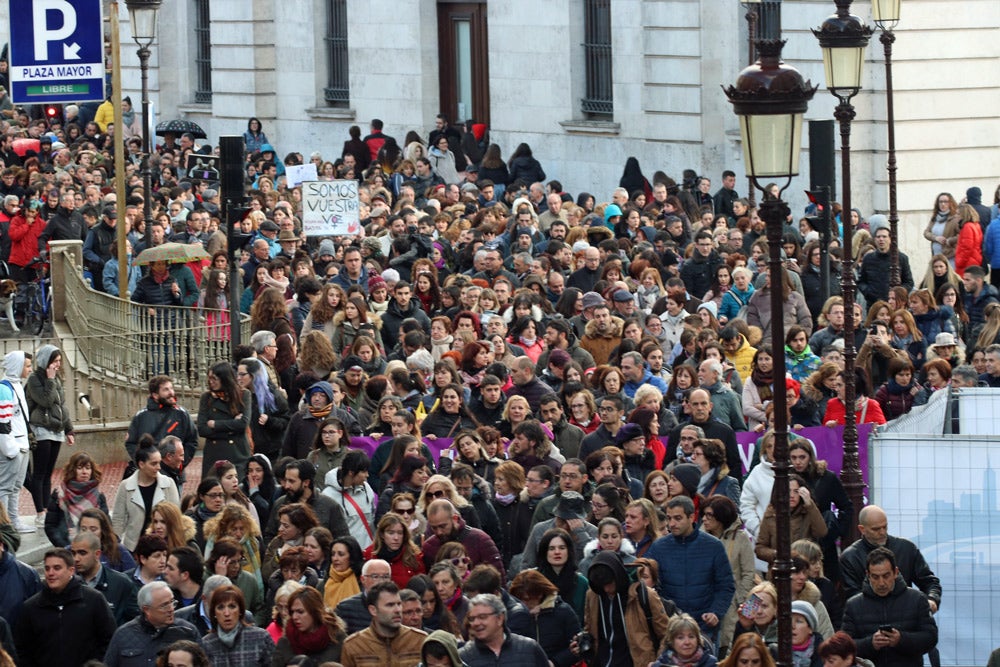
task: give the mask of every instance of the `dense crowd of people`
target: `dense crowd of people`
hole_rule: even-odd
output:
[[[777,594],[769,580],[777,545],[773,491],[773,396],[786,392],[790,425],[795,666],[916,665],[936,646],[941,586],[912,542],[888,535],[888,517],[876,506],[860,509],[861,540],[841,550],[856,510],[802,428],[841,425],[849,408],[860,423],[884,424],[950,387],[1000,386],[1000,271],[988,271],[1000,226],[974,186],[960,204],[947,192],[938,197],[926,234],[935,254],[918,288],[905,254],[900,254],[902,287],[888,285],[889,231],[883,216],[834,211],[852,217],[858,296],[849,333],[842,296],[822,292],[820,238],[806,217],[785,224],[781,275],[770,273],[764,225],[728,170],[713,194],[711,179],[686,169],[680,182],[658,171],[648,180],[631,157],[609,201],[550,180],[526,143],[505,160],[481,123],[454,127],[442,115],[427,139],[411,131],[400,144],[374,119],[366,137],[356,125],[335,161],[312,153],[320,180],[357,179],[363,233],[327,239],[303,235],[300,189],[285,187],[284,168],[305,162],[296,152],[279,159],[258,118],[248,122],[246,180],[250,212],[241,223],[240,309],[251,318],[251,341],[211,367],[199,406],[178,406],[171,376],[151,377],[148,404],[131,420],[126,447],[132,463],[110,509],[97,488],[101,467],[82,451],[73,454],[56,489],[46,487],[62,442],[74,443],[61,389],[58,348],[7,355],[0,391],[0,438],[12,463],[0,465],[5,484],[0,642],[19,665],[76,664],[92,657],[109,665],[275,665],[337,662],[347,665],[576,665],[773,666]],[[26,121],[40,149],[28,157],[11,152],[14,131],[4,135],[0,227],[14,272],[48,240],[80,238],[96,288],[117,294],[117,272],[128,267],[131,300],[150,306],[190,306],[217,340],[227,338],[230,258],[217,189],[180,171],[187,154],[204,150],[193,136],[169,137],[157,148],[152,241],[202,244],[212,259],[188,264],[155,263],[145,272],[116,256],[109,156],[115,130],[69,119],[57,129]],[[15,514],[30,447],[36,448],[31,482],[38,518],[54,548],[46,554],[44,583],[14,560],[20,533],[36,529]],[[136,160],[128,163],[130,248],[145,247]],[[855,406],[844,405],[844,335],[858,348]],[[195,494],[183,495],[184,470],[202,447],[202,474]],[[758,433],[751,463],[745,471],[735,433]],[[783,318],[784,349],[769,345],[774,317]],[[828,259],[836,276],[843,253],[835,230]],[[788,376],[774,377],[774,354],[784,354]],[[771,312],[772,289],[781,289],[783,312]],[[37,642],[53,626],[58,641]]]

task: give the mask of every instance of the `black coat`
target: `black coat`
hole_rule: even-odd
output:
[[[885,547],[893,552],[903,580],[907,586],[914,585],[930,599],[940,606],[942,590],[939,578],[932,571],[916,545],[910,541],[903,538],[888,536]],[[841,554],[840,563],[843,588],[848,599],[861,591],[867,575],[867,559],[869,552],[877,547],[863,538],[856,541]]]
[[[851,598],[846,605],[842,629],[855,640],[859,657],[871,660],[881,667],[921,667],[923,663],[922,655],[936,646],[938,637],[938,628],[931,614],[927,599],[920,591],[909,588],[901,576],[896,579],[894,589],[885,597],[877,596],[866,580],[861,593]],[[881,625],[889,625],[900,632],[901,638],[898,645],[877,650],[872,646],[872,637]]]
[[[116,623],[119,627],[138,616],[139,610],[136,591],[129,577],[108,567],[102,567],[98,580],[94,588],[104,596],[110,607]]]
[[[495,500],[492,501],[493,507],[499,520],[500,530],[494,538],[501,553],[505,568],[509,568],[512,557],[522,552],[530,534],[534,508],[519,497],[509,505],[503,505]]]
[[[15,642],[21,667],[55,667],[80,665],[88,660],[103,660],[106,649],[116,629],[115,619],[107,602],[101,593],[85,585],[75,576],[61,593],[54,593],[47,587],[26,601],[22,607],[15,634]]]

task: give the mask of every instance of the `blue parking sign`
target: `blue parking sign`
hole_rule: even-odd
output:
[[[9,0],[10,32],[10,94],[14,104],[67,103],[104,100],[104,46],[102,12],[102,0]]]

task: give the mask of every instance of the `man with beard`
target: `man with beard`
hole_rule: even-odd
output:
[[[282,506],[292,503],[303,503],[310,506],[316,514],[320,526],[326,527],[335,537],[350,534],[344,510],[332,499],[317,492],[314,487],[316,467],[306,459],[300,459],[287,464],[282,484],[284,494],[275,501],[264,533],[264,539],[267,544],[278,534],[278,511]]]
[[[595,364],[600,365],[607,364],[612,351],[621,344],[622,337],[623,323],[621,319],[612,316],[607,304],[602,304],[594,308],[594,318],[586,324],[585,333],[580,343],[581,347],[592,355]]]
[[[345,667],[352,667],[371,664],[372,659],[383,665],[410,664],[419,661],[422,646],[426,633],[421,630],[407,627],[402,624],[402,603],[397,585],[391,581],[384,581],[376,584],[366,592],[367,607],[372,619],[368,627],[352,635],[344,642],[341,661]]]
[[[143,434],[150,434],[157,443],[169,435],[178,438],[184,447],[184,464],[189,463],[197,450],[199,439],[194,421],[184,408],[177,404],[172,378],[165,375],[156,375],[149,380],[148,387],[149,395],[146,408],[138,412],[131,420],[125,445],[130,461],[134,459],[139,440]]]
[[[544,339],[547,348],[539,357],[537,366],[545,369],[548,365],[548,360],[552,350],[559,349],[567,352],[572,360],[576,362],[584,369],[595,367],[594,359],[591,354],[580,346],[577,337],[574,333],[570,322],[564,319],[552,319],[547,322],[544,335]]]

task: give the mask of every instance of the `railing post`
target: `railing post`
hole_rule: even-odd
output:
[[[71,241],[53,241],[49,243],[50,253],[50,274],[52,289],[52,314],[54,322],[66,322],[67,300],[65,286],[67,282],[66,278],[67,272],[77,270],[82,272],[83,258],[82,250],[83,246],[83,241],[69,240]]]

